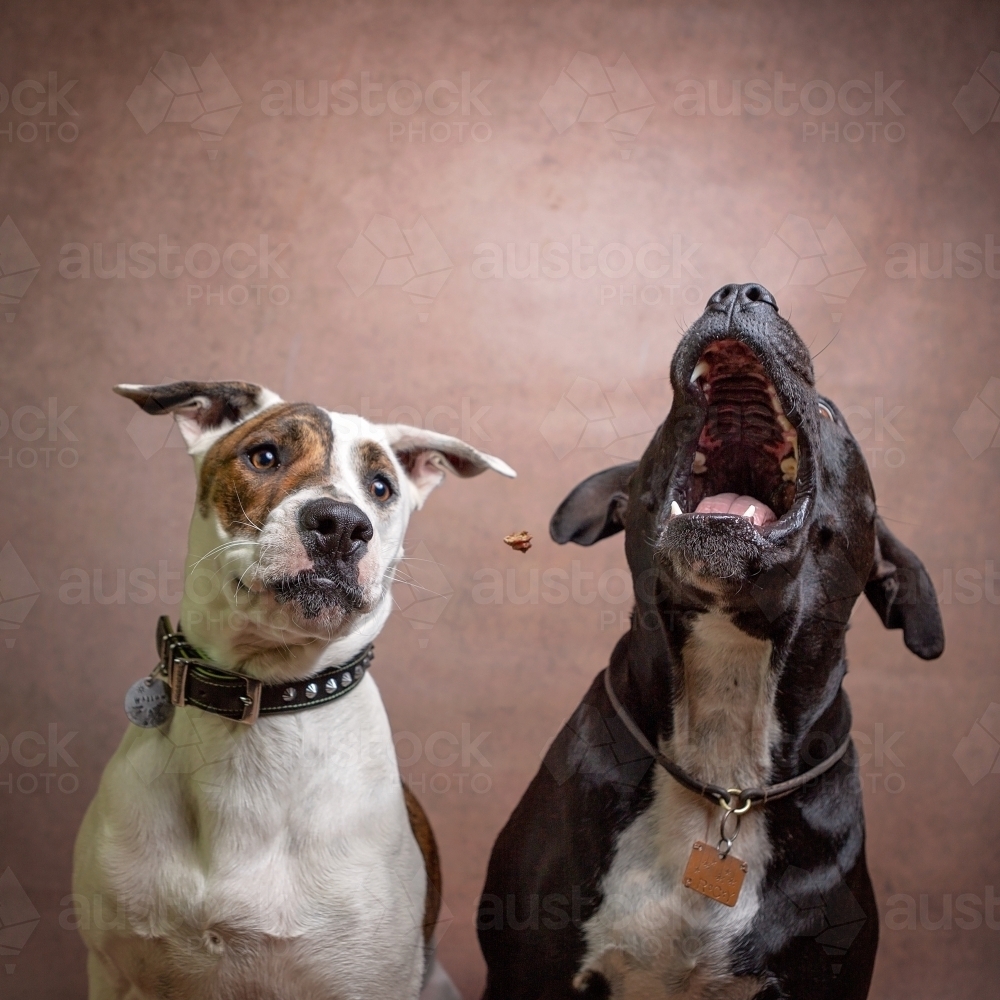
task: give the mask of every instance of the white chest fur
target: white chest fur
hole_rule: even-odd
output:
[[[92,998],[182,996],[196,1000],[298,998],[399,1000],[418,996],[423,966],[422,922],[426,883],[423,860],[409,826],[388,721],[373,678],[369,674],[350,696],[319,709],[262,719],[251,729],[190,708],[176,711],[168,739],[158,731],[130,728],[106,771],[77,840],[75,888],[84,936],[91,950]]]
[[[602,883],[603,903],[585,927],[587,952],[578,981],[584,981],[589,971],[601,972],[609,982],[614,1000],[649,1000],[751,997],[757,983],[729,976],[728,958],[732,941],[751,925],[759,904],[759,885],[771,853],[764,817],[752,811],[744,817],[733,853],[749,865],[738,903],[731,908],[704,897],[682,885],[682,875],[695,840],[717,844],[722,810],[685,789],[657,766],[652,805],[619,835],[612,864]],[[710,612],[697,619],[683,653],[672,739],[660,749],[694,776],[727,787],[749,787],[767,782],[771,747],[779,734],[773,706],[775,680],[770,669],[771,643],[747,636],[720,613]]]

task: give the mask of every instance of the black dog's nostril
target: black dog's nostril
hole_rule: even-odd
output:
[[[732,304],[738,290],[738,286],[732,285],[726,285],[715,292],[708,301],[707,308],[726,309]]]
[[[740,307],[755,303],[761,302],[777,310],[776,301],[771,293],[761,285],[754,283],[740,285],[728,285],[724,286],[714,293],[709,300],[706,308],[713,311],[727,311],[735,306]]]
[[[353,504],[323,498],[307,502],[299,511],[299,523],[304,543],[310,554],[349,556],[373,538],[373,528],[371,522],[362,510]]]
[[[765,288],[761,285],[754,283],[741,286],[740,293],[740,297],[741,303],[746,302],[754,303],[761,302],[777,310],[777,305],[774,296]]]

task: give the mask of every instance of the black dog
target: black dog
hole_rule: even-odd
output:
[[[907,648],[927,660],[941,655],[944,639],[934,590],[920,560],[891,534],[879,516],[863,454],[834,404],[816,394],[810,353],[760,285],[729,286],[718,291],[681,341],[672,362],[673,408],[639,461],[597,473],[576,487],[552,517],[553,540],[588,545],[623,529],[636,598],[631,627],[557,739],[494,846],[479,912],[479,940],[489,966],[485,1000],[722,998],[859,1000],[867,995],[878,939],[878,915],[866,863],[862,799],[847,696],[841,686],[846,671],[845,636],[852,607],[862,589],[888,628],[902,628]]]

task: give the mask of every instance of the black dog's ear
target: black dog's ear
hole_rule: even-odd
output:
[[[886,627],[890,629],[903,628],[905,646],[922,659],[934,659],[941,655],[944,647],[944,631],[934,587],[925,568],[918,557],[898,540],[886,526],[880,517],[876,516],[875,559],[869,579],[865,587],[865,594]]]
[[[630,462],[592,475],[576,486],[559,506],[550,521],[550,535],[559,545],[571,541],[586,547],[624,529],[623,516],[628,500],[628,483],[639,462]]]

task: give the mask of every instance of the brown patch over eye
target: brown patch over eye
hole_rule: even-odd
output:
[[[355,465],[360,479],[368,493],[377,504],[387,505],[398,493],[398,488],[395,469],[391,460],[384,450],[374,442],[368,441],[357,444],[354,450]]]
[[[333,436],[329,417],[314,405],[284,403],[268,409],[237,427],[218,441],[209,449],[202,467],[199,485],[199,505],[203,517],[214,509],[224,530],[231,534],[253,537],[271,512],[285,497],[301,489],[326,482],[329,478]]]

